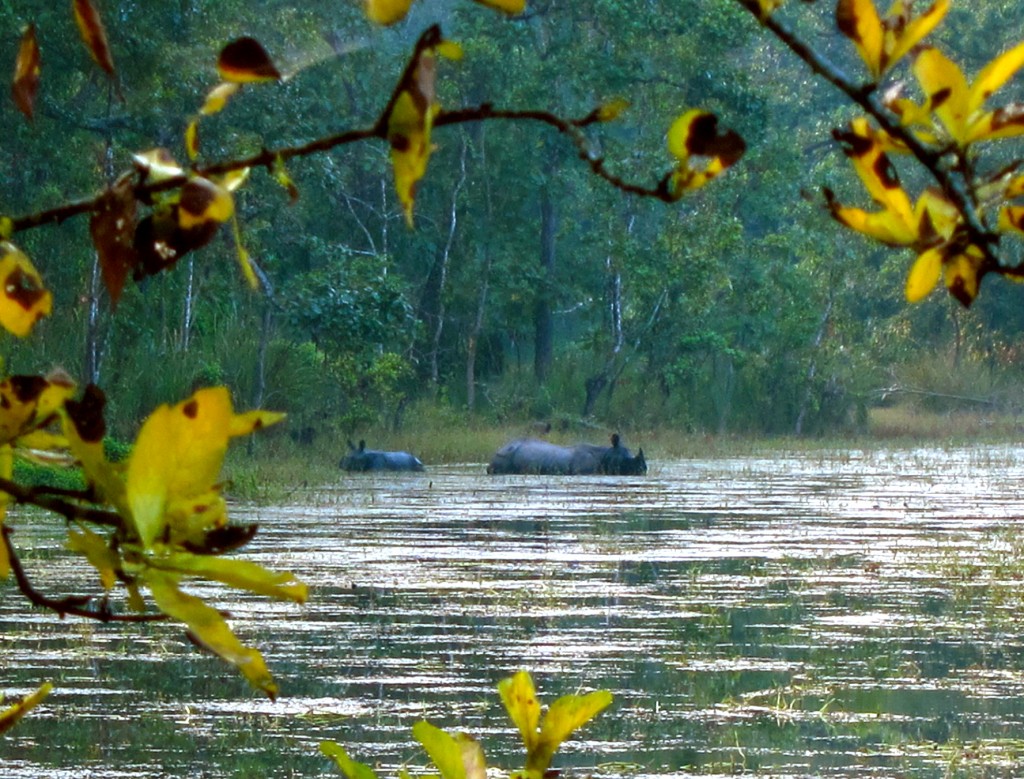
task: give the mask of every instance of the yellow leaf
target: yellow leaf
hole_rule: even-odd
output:
[[[14,727],[27,712],[41,703],[49,694],[52,690],[52,683],[46,682],[33,692],[18,702],[0,711],[0,735]]]
[[[1024,206],[1016,205],[1008,205],[1002,207],[999,212],[998,221],[998,227],[1000,231],[1007,232],[1014,232],[1020,234],[1024,234]]]
[[[225,107],[227,100],[240,90],[241,84],[234,82],[223,82],[212,89],[207,95],[203,105],[200,110],[201,115],[210,115],[219,112]]]
[[[151,414],[140,431],[128,464],[126,483],[126,497],[139,539],[146,549],[167,529],[166,511],[169,501],[206,493],[217,480],[227,447],[232,411],[231,401],[226,387],[199,390],[187,400],[174,406],[162,405]]]
[[[433,112],[430,108],[420,111],[410,92],[402,92],[394,103],[389,121],[388,138],[390,144],[396,191],[403,208],[408,226],[413,226],[413,212],[418,182],[425,175],[431,151],[430,134]]]
[[[182,187],[178,215],[178,224],[180,228],[187,230],[205,225],[210,222],[225,223],[234,213],[233,198],[225,188],[214,183],[208,179],[196,176],[192,178]]]
[[[486,760],[480,743],[465,733],[457,733],[455,739],[461,754],[461,760],[464,770],[465,779],[487,779],[487,773]]]
[[[442,40],[435,46],[435,50],[438,55],[442,56],[451,61],[460,61],[463,57],[464,53],[461,45],[454,41]]]
[[[236,214],[232,219],[232,232],[235,244],[237,260],[244,277],[250,289],[255,290],[259,288],[259,280],[256,273],[255,264],[243,243],[239,222]]]
[[[52,295],[44,286],[41,278],[28,257],[9,241],[2,241],[0,245],[0,301],[0,324],[10,332],[20,337],[27,336],[39,320],[52,312]]]
[[[759,11],[759,18],[763,21],[767,19],[776,10],[784,4],[785,0],[757,0]]]
[[[145,152],[138,153],[131,155],[135,165],[144,175],[144,180],[150,183],[157,182],[184,175],[184,171],[176,162],[167,149],[161,148],[156,148]]]
[[[419,38],[412,56],[397,86],[387,109],[387,139],[389,143],[397,193],[404,210],[407,224],[411,227],[413,223],[413,210],[418,182],[426,172],[429,157],[432,152],[431,135],[433,121],[440,109],[435,100],[436,51],[445,45],[439,26],[435,25],[426,30]]]
[[[322,741],[319,746],[321,753],[332,759],[347,779],[378,779],[371,766],[352,760],[342,746],[332,741]]]
[[[198,120],[192,120],[187,125],[184,138],[187,156],[193,161],[197,158],[199,150]]]
[[[34,105],[40,77],[41,67],[41,60],[34,25],[27,25],[23,32],[16,61],[15,74],[12,85],[12,97],[19,110],[31,121],[34,116]]]
[[[996,57],[985,66],[975,79],[971,86],[968,107],[970,113],[977,111],[990,96],[1007,82],[1024,64],[1024,41],[1006,52]]]
[[[236,667],[251,684],[273,700],[277,696],[278,688],[269,671],[261,654],[255,649],[244,646],[233,633],[220,613],[197,598],[181,591],[174,576],[147,568],[143,575],[158,607],[162,612],[187,625],[194,640]]]
[[[98,12],[93,5],[90,0],[73,0],[73,13],[81,38],[93,60],[109,75],[113,76],[115,71],[104,26]]]
[[[927,97],[926,104],[939,120],[951,138],[961,145],[966,142],[969,115],[968,90],[967,81],[959,66],[933,47],[927,47],[920,52],[914,62],[914,72]]]
[[[836,8],[836,21],[838,29],[853,42],[872,76],[877,79],[883,71],[883,31],[882,22],[872,0],[838,0]]]
[[[228,435],[233,437],[242,436],[283,421],[287,415],[282,412],[276,412],[261,410],[252,410],[241,414],[237,414],[232,417]]]
[[[513,676],[502,680],[498,686],[499,694],[509,716],[519,730],[527,750],[531,750],[537,742],[541,710],[531,676],[525,671],[519,671]]]
[[[911,303],[918,302],[928,295],[936,286],[942,274],[943,255],[939,248],[935,247],[928,250],[919,255],[915,261],[907,278],[905,290],[906,300]]]
[[[949,9],[949,0],[937,0],[925,11],[917,17],[912,17],[912,3],[907,0],[897,0],[888,14],[885,23],[886,32],[884,59],[884,69],[888,70],[905,55],[939,24]]]
[[[39,408],[40,400],[50,384],[41,376],[11,376],[0,382],[0,444],[8,444],[36,427],[54,412],[56,408],[48,408],[44,411]],[[65,398],[74,390],[68,386]]]
[[[612,702],[611,692],[597,691],[584,696],[572,695],[564,696],[555,701],[549,708],[543,719],[538,739],[532,748],[528,750],[526,766],[527,772],[534,776],[542,776],[547,772],[554,754],[563,742],[577,729],[588,722]]]
[[[106,433],[106,426],[104,417],[105,395],[97,386],[90,384],[85,388],[81,401],[68,399],[65,403],[64,432],[72,453],[81,465],[87,481],[101,500],[112,505],[122,514],[128,515],[122,465],[108,462],[103,447],[103,439]]]
[[[488,7],[513,15],[522,13],[525,9],[525,0],[474,0],[477,2]]]
[[[203,577],[207,579],[218,581],[230,586],[277,599],[304,603],[308,596],[307,586],[297,580],[291,572],[273,572],[256,563],[249,561],[183,553],[173,553],[149,560],[152,567],[171,572]]]
[[[251,171],[250,167],[245,167],[230,171],[217,178],[217,184],[222,188],[228,192],[234,192],[246,183],[250,175]]]
[[[285,166],[284,161],[280,155],[275,157],[271,170],[271,173],[277,183],[286,190],[292,203],[298,200],[299,196],[299,190],[290,176]]]
[[[366,14],[369,19],[377,24],[386,25],[394,24],[404,18],[412,4],[413,0],[366,0]]]
[[[893,246],[912,245],[918,238],[918,234],[913,225],[891,211],[867,212],[859,208],[842,206],[834,201],[829,203],[832,216],[847,227],[887,245]]]
[[[284,416],[273,412],[249,412],[239,415],[234,414],[229,393],[225,386],[198,390],[188,399],[172,407],[164,405],[155,410],[142,426],[128,463],[125,488],[127,504],[143,548],[150,548],[156,540],[165,536],[187,536],[198,528],[205,529],[222,521],[223,513],[218,491],[213,487],[218,479],[230,437],[244,434],[280,420]]]
[[[979,289],[984,255],[978,247],[971,245],[964,251],[952,257],[947,257],[944,266],[944,278],[947,289],[965,308],[969,307],[977,296]]]
[[[836,11],[837,28],[853,42],[875,81],[904,56],[942,20],[948,10],[950,0],[938,0],[923,13],[915,18],[912,13],[912,3],[905,0],[895,0],[884,20],[880,18],[872,0],[838,0]]]
[[[717,115],[698,109],[690,109],[675,120],[668,131],[667,142],[669,152],[679,160],[679,166],[668,176],[667,187],[669,196],[676,200],[686,192],[705,185],[739,160],[745,152],[745,142],[735,131],[719,129]]]
[[[902,188],[895,166],[884,152],[877,134],[872,131],[865,119],[858,119],[851,123],[849,132],[837,130],[834,134],[871,197],[893,215],[893,219],[905,223],[909,232],[916,232],[910,198]]]
[[[109,592],[117,582],[117,572],[120,568],[120,556],[111,549],[109,541],[105,538],[85,527],[78,530],[69,530],[67,545],[69,550],[84,555],[88,561],[98,572],[102,586]]]
[[[623,98],[615,98],[599,106],[596,114],[598,121],[605,122],[612,121],[616,119],[626,110],[630,107],[630,101]]]

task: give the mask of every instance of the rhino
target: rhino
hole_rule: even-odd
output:
[[[595,474],[630,475],[645,474],[648,470],[642,448],[634,457],[622,443],[618,434],[612,434],[610,446],[580,444],[569,446],[559,446],[546,441],[532,438],[516,439],[502,446],[493,456],[486,472],[492,474],[533,474],[572,475]]]
[[[416,456],[404,451],[390,451],[367,449],[364,440],[360,440],[358,446],[348,440],[349,452],[339,463],[340,468],[347,471],[363,472],[370,471],[424,471],[424,465]]]

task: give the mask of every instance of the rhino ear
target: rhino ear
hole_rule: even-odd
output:
[[[352,439],[347,439],[347,444],[350,450],[354,451],[356,448],[355,444],[350,440]]]
[[[361,438],[359,442],[358,450],[361,454],[365,449],[365,440]]]

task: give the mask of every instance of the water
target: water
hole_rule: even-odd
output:
[[[659,778],[737,774],[779,777],[1009,777],[1024,774],[1024,568],[1017,528],[1023,510],[1024,448],[985,447],[654,463],[647,477],[489,477],[479,464],[439,467],[418,475],[339,475],[338,484],[306,494],[298,507],[235,509],[234,519],[262,525],[246,554],[271,567],[292,570],[311,586],[310,603],[299,607],[202,587],[195,591],[230,610],[235,631],[262,650],[283,691],[277,703],[261,698],[220,662],[196,652],[173,625],[98,625],[31,611],[10,582],[0,586],[0,691],[21,695],[47,678],[56,685],[48,702],[0,742],[0,773],[41,779],[83,777],[314,777],[338,775],[316,749],[322,739],[334,740],[390,778],[401,764],[425,764],[409,732],[418,719],[478,736],[493,767],[521,768],[522,751],[494,691],[498,680],[523,667],[532,673],[543,700],[597,688],[612,690],[616,702],[556,756],[555,764],[575,776]],[[61,525],[24,516],[10,520],[37,587],[55,595],[87,590],[79,568],[59,550]]]

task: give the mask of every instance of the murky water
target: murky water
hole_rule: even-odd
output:
[[[494,691],[498,680],[520,668],[530,669],[545,701],[580,689],[609,688],[616,702],[555,760],[578,776],[655,778],[747,774],[777,777],[1024,776],[1024,568],[1017,528],[1024,513],[1024,448],[976,448],[654,463],[647,477],[488,477],[480,464],[435,468],[420,476],[345,476],[298,507],[234,511],[236,520],[262,523],[248,554],[273,567],[296,571],[312,588],[305,607],[227,596],[236,630],[261,648],[282,686],[282,699],[266,702],[217,661],[196,652],[171,625],[106,627],[29,611],[10,583],[0,585],[0,691],[17,695],[50,678],[56,690],[41,709],[0,742],[0,775],[69,779],[73,777],[296,777],[337,775],[316,750],[320,739],[333,739],[390,778],[398,765],[425,763],[409,732],[418,718],[479,736],[492,765],[515,769],[522,752]],[[15,517],[16,538],[40,588],[53,592],[70,570],[54,525]]]

